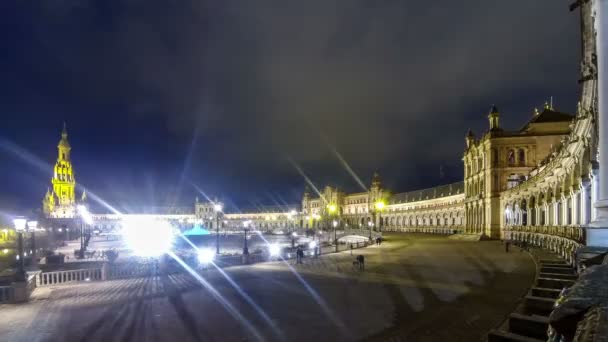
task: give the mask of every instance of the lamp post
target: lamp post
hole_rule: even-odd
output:
[[[334,220],[333,219],[334,236],[335,253],[336,252],[338,252],[338,248],[337,237],[336,229],[338,224],[338,221]]]
[[[381,200],[380,200],[376,202],[374,206],[375,208],[375,212],[377,212],[378,216],[378,229],[381,233],[382,225],[382,220],[381,213],[385,206],[385,203]]]
[[[295,238],[299,235],[295,232],[296,231],[292,232],[291,237],[291,242],[292,248],[295,248]]]
[[[36,254],[37,256],[36,249],[35,232],[37,228],[38,222],[36,221],[28,221],[27,224],[28,230],[30,231],[31,235],[31,240],[32,260],[32,266],[35,266],[37,263]]]
[[[337,206],[334,204],[332,203],[327,206],[327,209],[330,216],[332,216],[336,215],[337,211]],[[337,239],[336,230],[338,223],[334,218],[333,222],[334,236],[334,245],[336,245],[336,252],[337,250]],[[328,215],[328,219],[330,218]]]
[[[368,221],[369,233],[369,240],[372,241],[372,235],[373,223],[372,221]]]
[[[15,278],[18,282],[26,280],[26,275],[24,265],[23,240],[23,232],[26,228],[27,220],[22,217],[18,217],[13,220],[14,227],[18,234],[18,269],[15,275]]]
[[[219,227],[220,221],[219,223],[220,214],[222,210],[223,209],[221,204],[220,203],[216,203],[215,205],[214,203],[214,209],[216,217],[216,255],[220,255],[219,236]]]
[[[84,253],[86,248],[84,238],[84,228],[85,224],[91,224],[92,222],[92,218],[86,206],[81,204],[77,206],[77,210],[79,214],[80,218],[80,243],[79,258],[82,259],[84,258]]]
[[[247,238],[248,228],[251,222],[252,221],[245,221],[244,223],[243,221],[244,229],[244,240],[243,255],[249,255],[248,246]]]

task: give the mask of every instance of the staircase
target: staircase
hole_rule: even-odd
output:
[[[528,293],[524,298],[522,304],[518,306],[515,312],[511,313],[506,321],[499,329],[493,330],[488,334],[487,342],[505,342],[509,341],[532,342],[538,342],[547,341],[548,338],[547,333],[549,321],[549,316],[553,308],[554,303],[563,288],[572,286],[576,280],[577,276],[574,269],[564,261],[553,256],[549,255],[545,252],[537,251],[545,258],[538,260],[538,268],[535,286],[530,289]]]

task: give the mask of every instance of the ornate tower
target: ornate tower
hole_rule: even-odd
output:
[[[75,179],[70,157],[71,148],[67,138],[68,135],[65,123],[64,124],[61,139],[58,145],[58,157],[54,169],[53,176],[51,180],[52,188],[52,192],[47,190],[43,203],[43,209],[47,217],[58,218],[70,218],[75,216]]]
[[[305,214],[309,214],[310,212],[309,204],[310,200],[310,190],[308,185],[306,185],[304,191],[302,202],[302,212]]]
[[[372,210],[374,205],[376,201],[380,200],[384,197],[383,196],[382,186],[379,174],[376,172],[374,172],[372,179],[370,190],[369,209]]]
[[[499,121],[500,114],[499,113],[498,109],[493,105],[488,116],[490,128],[490,131],[495,131],[500,130]]]

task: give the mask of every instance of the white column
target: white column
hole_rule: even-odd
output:
[[[593,169],[595,170],[592,170],[591,181],[591,201],[593,205],[592,207],[591,214],[591,218],[592,222],[597,220],[597,216],[598,210],[594,204],[598,202],[599,192],[599,173],[597,169]]]
[[[568,224],[567,218],[568,212],[568,201],[571,199],[568,197],[563,196],[562,199],[561,204],[562,202],[562,225],[565,226]]]
[[[585,225],[589,223],[591,219],[591,213],[590,188],[590,181],[583,181],[581,184],[580,200],[581,204],[581,215],[580,219],[581,225]]]
[[[604,71],[608,66],[608,0],[595,0],[593,4],[595,12],[595,27],[597,34],[596,41],[598,72],[598,107],[599,159],[599,191],[593,203],[594,207],[599,212],[596,212],[594,221],[587,230],[587,239],[586,244],[590,246],[608,246],[608,154],[604,148],[608,146],[608,79],[608,73]]]
[[[581,224],[580,219],[580,213],[581,205],[580,201],[581,195],[580,191],[576,191],[578,192],[573,192],[572,199],[571,197],[572,203],[572,220],[571,224],[574,225],[579,225]]]
[[[559,200],[555,199],[553,204],[554,208],[553,213],[553,225],[555,226],[559,226],[560,224],[559,218],[560,214],[560,211]]]

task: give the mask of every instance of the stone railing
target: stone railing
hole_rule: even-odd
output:
[[[14,303],[27,301],[32,293],[36,287],[36,277],[39,272],[36,273],[30,274],[29,273],[27,282],[15,282],[10,285],[4,286],[0,286],[0,304],[5,303]]]
[[[92,268],[90,269],[67,270],[61,271],[47,272],[43,272],[36,275],[36,284],[38,287],[45,286],[56,285],[60,284],[77,282],[86,281],[93,281],[102,279],[102,272],[101,268]]]
[[[579,243],[583,243],[585,240],[585,231],[582,227],[572,226],[511,226],[506,229],[505,232],[523,232],[537,234],[549,235],[556,236],[572,240]]]
[[[9,303],[13,302],[14,294],[14,290],[12,286],[0,286],[0,303]]]
[[[462,232],[462,228],[457,226],[451,227],[443,227],[421,226],[416,227],[383,227],[383,231],[390,232],[418,233],[450,235],[460,233]]]
[[[575,263],[576,250],[584,245],[584,230],[579,227],[575,227],[535,226],[512,226],[504,230],[504,239],[539,247],[554,252],[569,262],[571,265]]]

